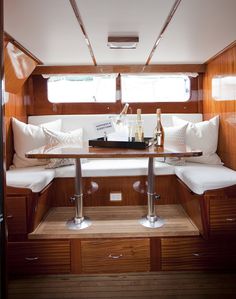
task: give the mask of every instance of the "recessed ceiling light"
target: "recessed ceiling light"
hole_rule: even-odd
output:
[[[137,44],[139,41],[139,37],[132,36],[126,37],[128,36],[109,36],[107,46],[111,49],[136,49],[137,45]]]

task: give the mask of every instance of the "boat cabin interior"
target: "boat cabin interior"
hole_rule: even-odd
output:
[[[78,293],[70,293],[69,288],[48,297],[42,287],[31,289],[33,278],[58,279],[58,285],[54,284],[55,289],[72,277],[77,279],[92,279],[94,283],[103,277],[124,277],[128,280],[137,275],[146,282],[146,291],[136,288],[131,298],[157,298],[163,275],[198,275],[230,273],[225,282],[235,277],[236,261],[236,12],[236,0],[99,0],[0,0],[1,6],[1,195],[1,286],[2,298],[58,298],[113,298],[111,293],[86,294],[81,297],[82,280],[78,284]],[[182,298],[209,298],[200,284],[192,282],[188,295],[179,286],[172,289],[171,298],[178,295]],[[221,287],[217,286],[222,298],[236,295],[236,288],[228,289],[221,280]],[[129,298],[124,286],[117,293],[115,298]],[[16,286],[23,276],[25,288]],[[208,296],[216,295],[208,285]],[[131,283],[139,285],[140,280]]]

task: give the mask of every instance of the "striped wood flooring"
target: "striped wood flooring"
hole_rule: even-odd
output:
[[[26,278],[15,278],[9,281],[9,299],[60,299],[101,298],[128,299],[135,298],[144,299],[148,298],[163,299],[227,299],[236,298],[236,273],[220,273],[198,272],[153,272],[151,273],[140,273],[96,275],[62,275],[38,276]]]

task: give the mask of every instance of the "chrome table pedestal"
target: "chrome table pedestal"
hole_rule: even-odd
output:
[[[75,217],[68,221],[67,220],[67,224],[66,224],[69,229],[78,230],[83,229],[88,227],[92,224],[91,220],[87,217],[83,216],[83,201],[82,182],[82,175],[80,158],[75,159],[76,167],[75,186],[75,193],[76,193],[73,198],[74,198],[75,204]]]
[[[148,204],[148,213],[147,215],[142,217],[139,221],[143,226],[150,228],[155,228],[160,227],[164,225],[164,220],[160,218],[160,217],[156,215],[154,201],[157,197],[155,193],[155,180],[154,171],[153,166],[154,168],[154,162],[152,157],[149,157],[148,164],[148,184],[147,188]]]

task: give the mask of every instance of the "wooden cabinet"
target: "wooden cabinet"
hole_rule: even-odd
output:
[[[224,197],[226,198],[210,199],[209,221],[210,225],[210,234],[211,236],[220,235],[231,235],[236,234],[236,198]]]
[[[222,242],[222,240],[206,241],[199,237],[183,237],[179,238],[161,238],[161,270],[188,270],[221,269],[232,269],[236,267],[236,242]]]
[[[150,271],[150,240],[147,238],[141,238],[139,239],[110,239],[88,240],[81,241],[81,267],[83,273],[105,273],[124,272]]]
[[[49,274],[70,273],[70,241],[45,241],[35,242],[20,242],[8,243],[8,254],[9,272],[13,274]]]
[[[27,222],[26,213],[27,205],[26,200],[28,199],[24,196],[13,196],[15,197],[8,196],[6,202],[6,218],[8,230],[9,235],[13,235],[26,234],[27,232]]]

